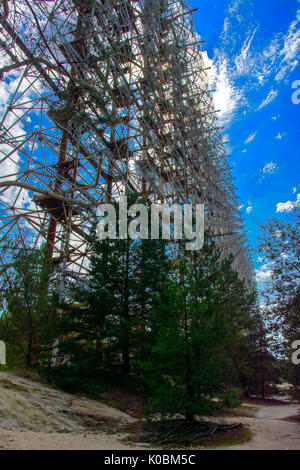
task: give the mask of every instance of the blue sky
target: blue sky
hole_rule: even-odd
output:
[[[261,287],[270,274],[268,263],[259,260],[256,251],[259,229],[258,222],[265,223],[267,219],[278,217],[281,221],[289,220],[292,216],[291,208],[295,202],[300,205],[300,183],[299,179],[300,155],[300,104],[293,104],[292,95],[296,90],[292,88],[293,81],[300,80],[300,0],[190,0],[191,7],[200,9],[195,14],[195,30],[205,42],[203,46],[204,55],[208,65],[212,67],[210,74],[213,88],[217,90],[215,94],[215,107],[221,110],[219,117],[224,128],[224,140],[228,142],[227,147],[233,174],[250,245],[254,249],[253,260],[257,272],[258,286]]]

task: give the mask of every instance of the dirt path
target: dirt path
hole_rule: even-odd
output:
[[[62,450],[66,449],[101,450],[144,449],[148,446],[130,445],[128,441],[129,435],[126,428],[137,420],[123,412],[95,400],[74,396],[43,384],[6,372],[0,371],[0,449],[48,450],[55,449]],[[233,422],[240,421],[249,428],[253,436],[249,442],[231,447],[222,447],[222,449],[300,449],[300,423],[285,421],[289,417],[299,415],[300,411],[300,405],[266,405],[246,403],[228,421]],[[201,449],[196,444],[194,449]]]
[[[251,404],[248,403],[240,408],[241,417],[230,418],[230,422],[238,420],[248,427],[252,434],[252,439],[246,443],[228,447],[225,449],[248,450],[300,450],[300,404],[271,405]],[[291,422],[286,420],[287,418],[295,420],[298,416],[298,422]],[[244,413],[249,416],[243,416]]]

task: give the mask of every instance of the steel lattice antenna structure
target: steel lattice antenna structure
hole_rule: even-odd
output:
[[[193,12],[185,1],[177,0],[10,0],[1,1],[0,21],[1,78],[4,97],[1,113],[0,207],[2,236],[1,245],[8,239],[29,229],[34,247],[43,241],[59,269],[83,272],[86,266],[87,250],[86,236],[98,205],[116,198],[131,189],[154,201],[204,203],[206,222],[224,253],[233,252],[234,267],[243,278],[252,280],[253,270],[237,200],[203,61],[199,39],[193,28]],[[2,266],[10,260],[2,258]]]

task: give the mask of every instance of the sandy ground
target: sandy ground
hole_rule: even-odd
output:
[[[234,421],[238,420],[248,427],[252,434],[252,439],[248,442],[230,447],[222,448],[230,450],[232,449],[239,450],[300,450],[300,422],[289,422],[284,419],[297,416],[300,417],[300,404],[271,405],[263,406],[257,404],[253,405],[247,403],[246,407],[249,415],[253,417],[236,417],[229,420]],[[241,407],[241,414],[243,414],[243,407]]]
[[[105,449],[110,450],[129,449],[128,444],[121,442],[129,436],[126,430],[128,425],[134,423],[135,419],[123,412],[95,400],[77,397],[40,383],[6,372],[0,372],[0,449],[49,450],[55,449],[59,450],[70,449],[95,450]]]
[[[123,412],[95,400],[74,396],[43,384],[6,372],[0,371],[0,449],[48,450],[55,449],[59,450],[70,449],[95,450],[122,450],[146,449],[147,446],[130,445],[127,426],[135,422],[134,418]],[[246,403],[234,417],[227,418],[229,422],[240,421],[249,428],[253,436],[249,442],[230,447],[222,447],[222,449],[273,449],[300,450],[300,423],[286,421],[285,418],[300,414],[300,405],[295,404],[266,406]],[[196,444],[194,449],[201,449]]]

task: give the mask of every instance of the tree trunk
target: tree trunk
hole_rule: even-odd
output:
[[[130,321],[129,320],[129,263],[129,242],[127,239],[126,244],[125,265],[124,288],[124,310],[123,317],[126,322]],[[125,375],[130,375],[130,333],[129,329],[126,338],[125,336],[123,347],[123,371]]]
[[[262,399],[265,399],[265,377],[264,358],[264,354],[262,345],[260,340],[260,354],[261,364],[260,371],[261,375],[260,379],[261,383],[261,393]]]
[[[36,326],[35,326],[33,321],[31,319],[30,322],[30,328],[28,342],[27,363],[27,367],[30,368],[37,364],[38,334],[36,330]]]
[[[186,387],[187,397],[190,399],[192,396],[191,378],[190,363],[190,350],[189,346],[188,329],[188,321],[187,317],[186,300],[185,291],[184,293],[184,318],[185,340],[185,348],[186,370],[185,378],[186,382]],[[190,410],[187,408],[186,409],[185,417],[187,421],[192,421],[193,419],[193,415]]]

